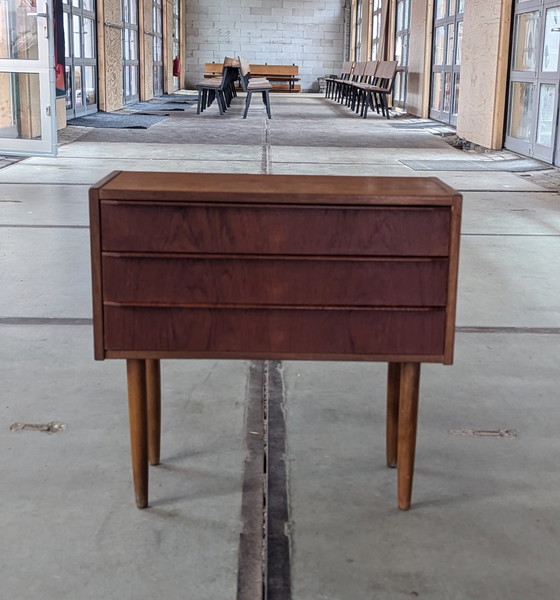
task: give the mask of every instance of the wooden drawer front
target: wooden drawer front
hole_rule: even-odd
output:
[[[103,288],[105,301],[123,303],[196,304],[318,306],[444,306],[446,302],[448,261],[444,259],[420,260],[340,260],[232,258],[211,258],[103,256]]]
[[[163,308],[106,306],[104,312],[106,349],[110,351],[136,351],[177,352],[259,358],[265,355],[274,355],[280,358],[292,355],[321,357],[382,356],[393,355],[436,356],[443,355],[445,310],[358,310],[253,309]]]
[[[207,206],[165,203],[151,204],[103,201],[101,207],[102,250],[107,251],[260,254],[388,256],[447,256],[449,251],[450,221],[450,207],[436,207],[315,208],[307,206],[233,205]]]

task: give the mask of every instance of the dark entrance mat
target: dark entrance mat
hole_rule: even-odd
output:
[[[491,171],[514,172],[532,171],[550,169],[551,167],[536,160],[519,158],[521,159],[495,160],[399,160],[403,165],[407,166],[416,171]]]
[[[68,121],[68,125],[99,128],[145,129],[165,118],[161,115],[124,114],[116,113],[107,113],[100,111],[100,112],[90,115],[73,119]]]
[[[393,128],[402,129],[408,129],[412,130],[417,129],[422,129],[441,128],[443,127],[448,129],[452,128],[452,126],[442,123],[431,121],[418,121],[420,122],[397,123],[389,123]]]

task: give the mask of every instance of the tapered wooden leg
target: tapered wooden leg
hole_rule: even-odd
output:
[[[393,468],[397,466],[398,428],[399,404],[401,373],[401,363],[388,363],[388,369],[387,392],[387,410],[386,433],[386,450],[387,466]]]
[[[148,458],[147,413],[146,374],[146,365],[143,359],[127,359],[127,372],[130,433],[133,476],[137,508],[145,508],[148,504]]]
[[[146,359],[146,366],[147,403],[148,421],[148,451],[149,463],[157,466],[160,462],[161,411],[161,388],[160,361],[153,359]]]
[[[398,505],[401,510],[408,510],[411,504],[411,500],[414,466],[416,439],[419,391],[420,363],[402,363],[401,370],[400,398],[399,402],[397,462],[398,466]]]

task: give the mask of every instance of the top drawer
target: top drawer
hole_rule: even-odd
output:
[[[449,252],[451,207],[329,207],[262,205],[205,205],[156,202],[152,203],[103,200],[101,204],[101,243],[103,251],[205,253],[372,256],[447,256]]]

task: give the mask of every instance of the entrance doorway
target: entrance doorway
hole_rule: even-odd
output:
[[[560,164],[557,138],[558,122],[558,89],[560,82],[560,63],[559,59],[560,39],[560,0],[517,0],[515,7],[510,73],[508,116],[505,141],[505,147],[524,155],[534,157],[549,163]]]
[[[48,33],[53,31],[53,16],[50,4],[43,0],[8,0],[0,3],[0,153],[22,155],[33,154],[56,155],[57,145],[55,105],[54,52],[53,36]]]
[[[458,110],[463,30],[464,0],[436,0],[434,8],[434,19],[432,65],[430,118],[456,126]]]
[[[63,0],[63,5],[65,48],[65,75],[67,120],[97,112],[98,108],[97,101],[98,94],[97,83],[96,11],[95,0]]]
[[[138,0],[122,0],[123,52],[123,100],[125,105],[135,103],[139,101],[139,51],[138,47],[139,41],[138,28]]]

